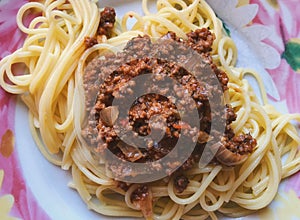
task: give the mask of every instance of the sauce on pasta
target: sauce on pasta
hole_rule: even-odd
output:
[[[21,7],[17,16],[17,22],[20,30],[28,35],[22,47],[0,61],[0,83],[2,88],[11,93],[21,95],[23,101],[28,107],[32,134],[40,150],[47,160],[72,173],[73,182],[69,185],[77,190],[88,208],[104,215],[115,216],[145,217],[156,219],[217,219],[218,214],[235,217],[248,215],[269,205],[276,195],[281,180],[294,174],[300,170],[299,136],[295,126],[290,121],[300,121],[300,114],[281,114],[268,104],[267,97],[258,73],[250,69],[236,68],[237,49],[233,41],[223,30],[222,23],[204,0],[157,0],[157,12],[151,13],[147,6],[147,0],[141,2],[145,15],[140,15],[134,12],[129,12],[114,22],[114,27],[107,23],[110,28],[108,36],[100,30],[102,37],[89,42],[99,30],[101,12],[94,1],[84,0],[48,0],[37,2],[30,2]],[[247,158],[235,166],[226,166],[220,163],[212,163],[203,167],[196,164],[183,172],[182,176],[173,176],[152,182],[144,186],[140,184],[127,184],[116,181],[108,174],[105,163],[95,156],[90,149],[82,145],[84,141],[82,135],[85,107],[83,77],[87,64],[97,54],[108,51],[114,54],[116,46],[125,45],[133,38],[144,35],[157,39],[172,31],[180,39],[187,40],[187,34],[201,28],[209,29],[215,38],[209,52],[213,62],[220,71],[225,71],[228,77],[227,90],[225,100],[230,104],[236,115],[236,120],[230,124],[234,134],[241,135],[249,134],[258,142]],[[264,103],[259,102],[256,95],[249,84],[244,78],[244,74],[251,74],[258,80]],[[39,11],[40,15],[33,19],[27,28],[23,23],[23,18],[29,10]],[[24,75],[14,74],[12,66],[17,63],[23,63],[26,67]],[[131,29],[127,29],[127,23],[132,17],[136,20]]]

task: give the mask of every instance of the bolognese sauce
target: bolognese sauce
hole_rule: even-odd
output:
[[[208,141],[212,141],[220,148],[216,153],[214,162],[229,165],[237,164],[252,151],[256,145],[256,141],[250,134],[240,135],[234,134],[231,124],[236,118],[234,111],[230,105],[225,103],[219,108],[212,111],[211,100],[220,98],[227,89],[228,78],[225,72],[219,69],[213,63],[210,52],[215,37],[208,29],[202,28],[187,34],[187,39],[178,38],[175,33],[170,32],[154,42],[147,36],[138,36],[129,41],[121,53],[110,53],[101,58],[95,58],[89,63],[83,76],[86,99],[86,109],[89,115],[87,125],[83,131],[83,135],[96,152],[104,155],[107,148],[122,160],[139,163],[156,161],[168,154],[175,146],[179,137],[194,138],[195,147],[193,152],[190,156],[176,171],[175,186],[179,192],[183,192],[189,183],[186,177],[180,173],[193,167],[199,160]],[[155,87],[159,94],[149,93],[135,99],[128,113],[128,121],[124,120],[121,129],[131,130],[138,136],[146,136],[155,131],[160,132],[165,132],[163,138],[158,142],[149,140],[144,147],[139,147],[139,142],[131,145],[123,141],[119,134],[118,128],[113,126],[121,111],[127,111],[120,106],[112,106],[114,98],[125,102],[128,96],[132,95],[134,90],[139,86],[147,87],[149,85]],[[180,122],[180,114],[179,110],[170,97],[163,96],[172,88],[179,99],[179,104],[190,106],[185,96],[190,96],[195,103],[200,117],[194,121],[201,127]],[[196,53],[200,54],[206,65],[191,63],[192,69],[201,74],[208,66],[213,75],[203,75],[201,81],[179,64],[191,58],[188,54],[191,49]],[[170,176],[174,167],[178,167],[180,159],[180,151],[184,151],[184,146],[180,146],[178,152],[178,157],[173,158],[167,163],[145,167],[144,173],[154,170],[163,170]],[[108,160],[108,168],[118,177],[124,178],[140,174],[136,171],[130,170],[124,165]],[[223,133],[212,129],[211,122],[214,116],[219,117],[225,128]],[[137,85],[132,79],[145,74],[152,74],[152,82]],[[154,126],[150,127],[150,119],[159,114],[164,120],[153,122]],[[183,86],[179,87],[163,80],[167,78],[171,78]],[[220,87],[212,86],[212,77],[217,77]],[[180,49],[180,55],[175,54]],[[163,83],[163,88],[158,84]],[[162,58],[167,56],[168,60]],[[171,42],[176,42],[176,46]]]

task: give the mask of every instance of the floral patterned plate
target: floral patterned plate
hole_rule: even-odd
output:
[[[24,105],[19,102],[16,96],[9,95],[0,88],[0,220],[21,219],[27,220],[68,219],[112,219],[89,211],[76,192],[68,188],[67,184],[71,178],[69,172],[54,166],[44,159],[35,146],[30,134],[27,117],[27,111]],[[238,66],[251,67],[260,73],[265,85],[270,99],[277,108],[284,112],[300,112],[300,52],[300,18],[298,14],[300,10],[299,0],[207,0],[222,21],[237,45],[239,51]],[[251,216],[246,217],[243,219],[300,219],[300,172],[281,183],[278,194],[271,205]],[[0,0],[0,59],[20,47],[25,37],[17,28],[15,17],[19,8],[28,1],[24,0]],[[101,4],[115,7],[119,15],[123,14],[129,9],[141,12],[140,1],[136,0],[120,1],[100,0]]]

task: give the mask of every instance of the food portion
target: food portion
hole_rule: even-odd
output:
[[[150,13],[147,0],[142,0],[143,16],[129,10],[122,18],[110,7],[98,8],[95,1],[83,0],[50,1],[28,2],[21,8],[16,18],[20,30],[28,35],[22,48],[0,60],[0,86],[8,92],[19,95],[28,107],[32,134],[41,152],[47,160],[72,173],[72,182],[68,185],[77,191],[89,209],[106,216],[125,217],[143,217],[147,219],[215,219],[223,215],[231,217],[246,216],[269,205],[276,195],[281,180],[300,171],[299,134],[294,123],[300,120],[300,114],[282,114],[269,104],[258,73],[252,70],[236,67],[237,49],[232,39],[224,31],[222,22],[204,0],[157,0],[157,12]],[[244,76],[251,74],[257,79],[263,99],[261,103]],[[24,17],[33,10],[38,16],[27,26],[23,24]],[[24,75],[14,71],[16,64],[25,66]],[[164,175],[153,178],[156,172]],[[138,170],[133,167],[139,165]]]
[[[252,138],[251,134],[245,134],[235,135],[230,125],[236,118],[234,111],[230,105],[222,102],[223,93],[227,90],[228,77],[224,71],[219,70],[213,62],[209,53],[215,36],[208,30],[203,27],[187,34],[187,40],[178,37],[171,31],[153,43],[148,36],[140,36],[130,39],[122,52],[94,58],[87,66],[84,76],[84,83],[87,109],[89,113],[88,126],[84,129],[83,134],[90,146],[103,157],[109,157],[105,152],[106,148],[112,151],[118,158],[132,162],[143,163],[157,161],[171,152],[178,141],[180,135],[190,139],[194,139],[192,155],[186,160],[181,157],[188,146],[179,146],[176,150],[176,157],[166,161],[166,163],[150,164],[142,171],[133,170],[124,164],[116,162],[110,158],[106,158],[108,168],[117,177],[133,176],[142,174],[149,175],[155,170],[163,170],[168,176],[177,169],[182,171],[192,168],[197,164],[208,141],[212,147],[216,148],[216,159],[224,165],[235,165],[243,162],[256,146],[256,140]],[[153,132],[161,133],[165,136],[158,142],[150,138],[147,142],[141,141],[130,145],[122,140],[127,134],[120,135],[117,131],[122,129],[133,130],[135,136],[146,136]],[[182,122],[181,118],[189,115],[192,108],[197,108],[198,118],[193,119],[193,124]],[[137,94],[133,91],[139,91],[143,88],[149,88],[142,91],[146,94],[140,97],[133,97],[134,102],[130,104],[130,110],[126,109],[128,100]],[[172,99],[180,99],[176,104],[186,106],[184,114],[180,115]],[[134,78],[146,74],[152,74],[148,81],[135,81]],[[150,127],[150,119],[156,115],[163,117],[163,121],[154,121],[154,127]],[[122,111],[127,118],[120,118],[121,125],[114,126]],[[192,73],[186,70],[183,66],[187,66],[189,61],[195,63],[190,69]],[[201,60],[196,60],[194,52],[199,53]],[[119,102],[119,106],[112,106],[113,100]],[[170,96],[169,90],[173,90],[175,98]],[[212,117],[217,125],[212,126]],[[174,81],[165,80],[170,78]],[[188,100],[188,96],[193,98]],[[166,127],[164,132],[164,122]],[[186,130],[182,130],[184,126]]]
[[[222,102],[223,93],[227,90],[228,77],[224,71],[219,70],[213,62],[209,53],[215,36],[208,30],[203,27],[187,34],[187,40],[177,37],[175,33],[170,32],[153,42],[148,36],[139,36],[129,40],[123,51],[115,54],[102,55],[93,59],[88,65],[83,76],[88,117],[87,126],[83,131],[83,135],[87,143],[98,156],[105,160],[106,166],[116,180],[129,181],[128,186],[132,184],[131,177],[150,175],[154,172],[164,172],[167,178],[174,176],[174,183],[176,190],[181,193],[185,190],[189,182],[188,178],[181,173],[198,166],[200,158],[208,142],[210,143],[211,153],[215,153],[215,160],[206,162],[214,164],[220,163],[229,166],[237,165],[245,161],[256,146],[256,140],[249,134],[235,135],[230,125],[237,117],[230,105]],[[131,199],[147,218],[153,216],[152,206],[152,198],[148,195],[151,191],[147,185],[148,180],[144,177],[145,182],[131,194]],[[189,146],[190,142],[186,141],[175,149],[175,156],[164,162],[158,160],[169,154],[177,144],[180,136],[192,140],[193,153],[186,159],[182,156]],[[193,125],[181,121],[181,116],[190,114],[191,108],[197,108],[198,118],[193,118]],[[161,133],[165,135],[157,142],[151,138],[146,141],[133,140],[140,136],[147,136],[152,132]],[[122,129],[134,132],[132,145],[122,140],[129,134],[119,134]],[[124,160],[134,163],[145,163],[145,167],[141,171],[132,166],[121,162]],[[180,116],[174,100],[179,99],[176,105],[186,105],[185,112]],[[154,122],[150,129],[150,119],[156,115],[162,116],[163,120]],[[136,81],[132,79],[148,74],[152,76],[145,81]],[[183,68],[190,62],[195,63],[190,69],[192,73]],[[135,91],[142,90],[145,95],[136,98]],[[115,154],[118,159],[112,158],[107,153],[107,149]],[[196,60],[194,52],[199,53],[202,60]],[[173,90],[176,97],[168,95],[169,90]],[[128,100],[133,100],[128,110]],[[216,125],[212,126],[212,118],[214,118]],[[119,117],[120,125],[116,125],[116,121]],[[116,99],[119,105],[112,105]],[[126,113],[120,118],[120,112]],[[165,79],[170,78],[174,81],[169,81]],[[121,185],[121,189],[128,191]],[[193,97],[189,101],[187,97]],[[147,163],[157,161],[159,163]],[[180,87],[173,82],[179,83]]]

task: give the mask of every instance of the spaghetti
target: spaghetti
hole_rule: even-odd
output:
[[[40,150],[46,159],[66,170],[71,170],[73,179],[70,187],[75,188],[90,209],[102,214],[112,216],[151,217],[155,219],[216,219],[218,213],[233,217],[244,216],[268,205],[274,198],[281,180],[294,174],[300,170],[300,138],[292,121],[300,121],[300,114],[280,114],[268,103],[266,93],[258,73],[251,70],[235,67],[237,56],[236,46],[223,30],[222,23],[204,0],[157,0],[157,12],[151,14],[147,5],[147,0],[143,0],[142,5],[145,15],[140,15],[134,12],[128,12],[117,23],[110,38],[102,37],[99,43],[86,50],[83,39],[88,36],[95,36],[100,19],[99,9],[94,1],[86,0],[47,0],[42,2],[31,2],[24,5],[18,12],[17,21],[19,28],[28,35],[22,47],[0,61],[0,85],[7,91],[14,94],[22,94],[22,99],[28,107],[32,134]],[[201,28],[209,28],[216,38],[213,44],[211,53],[214,63],[229,75],[229,86],[228,98],[237,115],[237,120],[232,123],[235,134],[250,133],[257,141],[257,146],[244,163],[231,167],[211,164],[202,168],[195,166],[184,173],[190,182],[182,193],[176,192],[172,177],[147,184],[153,203],[153,214],[146,215],[145,209],[132,201],[132,193],[139,188],[139,184],[131,184],[127,191],[122,190],[116,181],[107,175],[104,162],[96,159],[89,149],[81,145],[80,133],[85,109],[82,103],[84,92],[82,86],[82,74],[91,54],[105,50],[114,51],[115,46],[125,44],[134,37],[145,34],[155,38],[160,37],[170,31],[185,39],[186,33]],[[248,82],[243,76],[247,74],[251,74],[257,79],[264,102],[260,103]],[[33,19],[27,28],[23,23],[23,18],[29,10],[39,11],[41,15]],[[26,71],[22,75],[14,73],[14,67],[21,64],[26,65]],[[129,18],[136,20],[132,27],[128,29]]]

